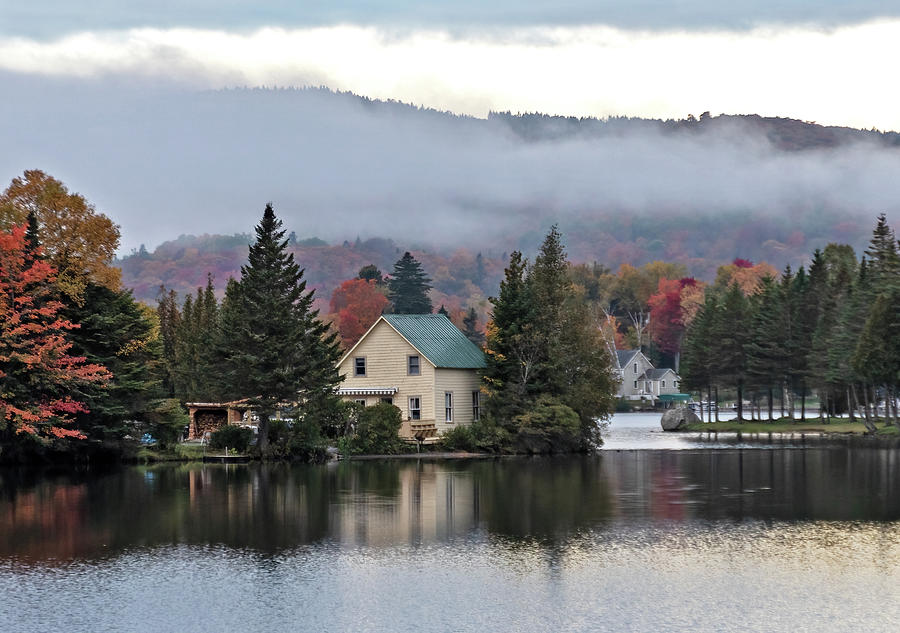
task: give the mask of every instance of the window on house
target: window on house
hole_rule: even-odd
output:
[[[420,359],[418,355],[409,355],[408,358],[408,375],[420,375]]]
[[[452,392],[445,392],[445,421],[449,423],[453,421],[453,396]]]
[[[361,405],[361,406],[365,407],[367,402],[366,399],[356,399],[355,401],[356,403]]]
[[[652,386],[650,381],[645,381],[645,390],[650,391],[652,391]]]
[[[636,379],[634,382],[634,388],[637,389],[638,387],[638,382]]]
[[[381,399],[380,397],[380,402],[389,404],[393,404],[393,398],[391,397],[382,397]]]
[[[354,376],[366,376],[366,357],[356,357],[355,360],[355,367]]]
[[[472,398],[473,421],[480,421],[480,391],[472,391]]]
[[[665,388],[666,386],[666,382],[665,380],[661,380],[661,388]]]
[[[636,374],[638,373],[638,364],[636,363],[634,363],[633,368],[633,373]]]
[[[414,420],[421,420],[421,405],[419,396],[414,396],[409,398],[409,419]]]

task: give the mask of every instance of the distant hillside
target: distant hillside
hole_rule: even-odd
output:
[[[707,139],[732,135],[736,129],[765,138],[777,149],[788,151],[835,148],[859,142],[873,143],[885,147],[900,147],[900,134],[892,131],[864,130],[846,127],[826,126],[794,119],[777,117],[762,117],[758,115],[726,115],[712,116],[707,112],[696,118],[691,115],[686,119],[668,120],[616,117],[606,119],[553,116],[542,114],[514,114],[506,113],[490,113],[489,120],[502,122],[522,138],[531,141],[557,140],[577,137],[604,138],[643,132],[661,133],[668,135],[686,134],[705,135]]]
[[[573,263],[600,262],[615,271],[623,263],[638,265],[657,260],[684,263],[691,275],[711,282],[718,267],[739,257],[758,262],[765,261],[779,269],[789,263],[795,268],[806,263],[811,251],[830,242],[849,243],[860,252],[868,240],[871,223],[848,222],[839,215],[811,208],[786,218],[754,217],[750,211],[738,222],[735,217],[696,214],[670,209],[656,217],[634,216],[625,213],[605,212],[594,215],[589,221],[568,222],[561,225],[567,250]],[[343,281],[355,277],[361,267],[373,263],[387,275],[405,250],[411,250],[434,281],[436,307],[442,303],[449,309],[475,307],[483,316],[488,309],[487,296],[496,295],[510,251],[518,249],[531,257],[548,227],[527,219],[509,230],[507,239],[488,250],[475,251],[462,242],[453,248],[424,249],[382,238],[359,239],[331,245],[317,238],[298,239],[292,234],[289,248],[304,271],[309,287],[317,289],[318,307],[325,313],[332,291]],[[229,277],[240,277],[240,268],[246,261],[250,234],[185,236],[162,244],[152,252],[142,249],[120,259],[124,284],[133,289],[137,298],[154,304],[161,284],[183,295],[205,284],[207,273],[212,274],[220,295]]]

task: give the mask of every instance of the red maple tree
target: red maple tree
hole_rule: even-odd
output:
[[[343,348],[348,349],[354,345],[379,317],[389,302],[383,293],[378,289],[374,280],[352,279],[344,282],[333,292],[330,305],[330,312],[337,315],[337,323]]]
[[[8,232],[0,232],[0,428],[12,429],[17,433],[27,433],[39,438],[85,438],[83,432],[68,427],[77,413],[89,413],[87,407],[72,395],[80,386],[90,383],[104,383],[111,378],[110,372],[101,365],[88,363],[84,357],[69,354],[72,344],[67,338],[67,332],[80,326],[58,316],[62,305],[55,297],[54,287],[55,271],[37,252],[31,252],[27,246],[24,226],[15,226]]]
[[[666,353],[675,354],[679,352],[682,338],[685,330],[685,317],[682,304],[684,288],[692,288],[697,285],[697,281],[689,276],[678,280],[672,280],[663,278],[659,280],[657,292],[649,297],[648,303],[650,310],[650,333],[660,350]]]

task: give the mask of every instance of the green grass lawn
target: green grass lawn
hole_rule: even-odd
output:
[[[745,421],[741,423],[735,420],[707,423],[697,423],[689,425],[686,430],[704,432],[781,433],[819,432],[828,433],[849,433],[862,435],[866,432],[865,425],[861,422],[851,422],[846,418],[830,418],[825,423],[817,418],[809,419],[804,422],[787,418],[781,418],[770,421]],[[896,427],[879,420],[876,424],[879,435],[895,435],[899,432]]]
[[[142,447],[135,456],[137,461],[141,463],[145,463],[169,461],[198,461],[202,460],[205,447],[198,444],[178,444],[167,450],[161,450],[155,447]]]

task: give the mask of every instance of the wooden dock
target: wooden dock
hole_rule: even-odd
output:
[[[246,464],[250,462],[250,457],[246,455],[210,455],[208,454],[203,456],[202,461],[204,463],[214,463],[237,464]]]

